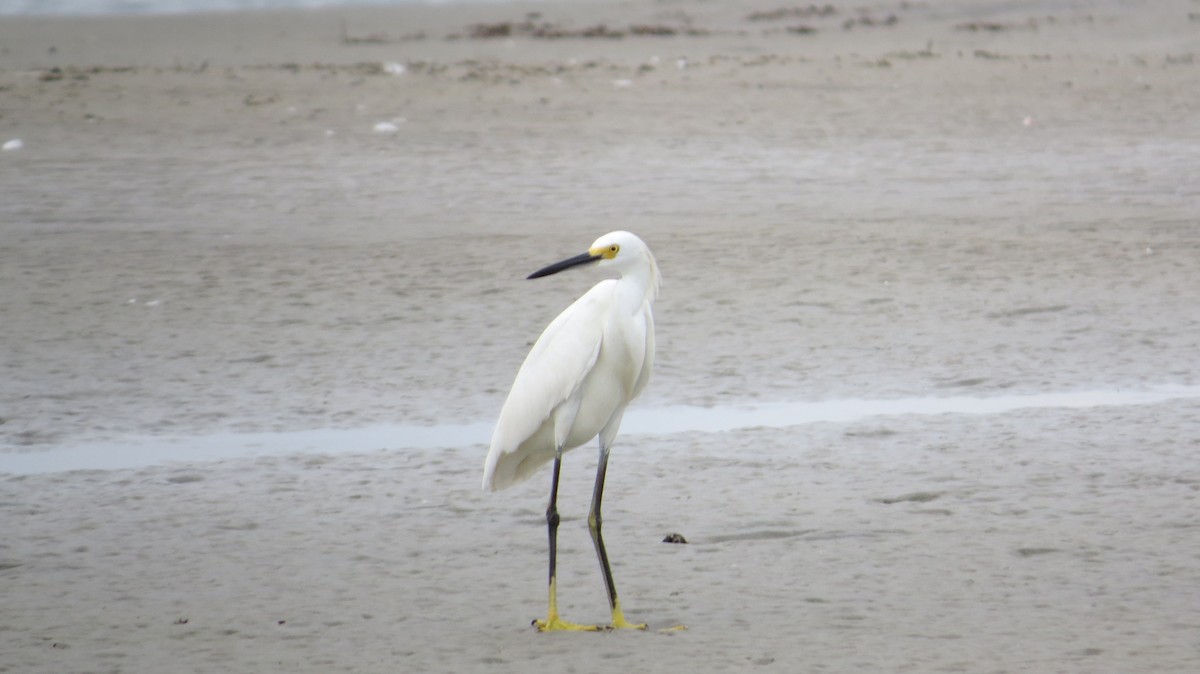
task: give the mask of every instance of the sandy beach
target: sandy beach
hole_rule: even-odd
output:
[[[1193,2],[951,2],[816,5],[675,1],[411,6],[167,16],[4,17],[0,29],[0,553],[0,672],[462,672],[591,671],[1200,672],[1200,303],[1200,114],[1200,6]],[[528,624],[545,613],[545,475],[498,495],[479,491],[487,431],[422,448],[400,431],[369,447],[336,440],[364,428],[487,427],[543,325],[598,279],[594,272],[523,280],[615,228],[637,232],[655,251],[665,282],[655,309],[659,353],[638,429],[619,438],[609,469],[604,531],[627,615],[650,624],[648,632],[539,635]],[[609,616],[585,521],[596,452],[583,447],[564,462],[559,599],[568,620],[602,622]],[[179,442],[323,432],[335,439],[304,451],[171,455]],[[869,411],[851,419],[766,420],[772,404],[856,401]],[[128,443],[163,451],[131,468],[85,471],[70,457]],[[719,431],[655,426],[673,408],[746,418]],[[911,400],[934,401],[921,412],[889,413]],[[995,410],[987,404],[1006,395],[1031,402]]]

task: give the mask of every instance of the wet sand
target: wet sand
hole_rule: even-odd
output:
[[[0,27],[0,142],[21,138],[23,148],[0,152],[1,467],[5,456],[158,437],[488,422],[496,413],[523,356],[545,322],[596,279],[585,273],[526,283],[524,275],[619,227],[640,233],[663,267],[657,374],[639,407],[744,406],[777,402],[997,396],[1196,385],[1200,127],[1194,23],[1184,5],[943,3],[753,16],[782,5],[682,3],[415,7],[163,17],[5,18]],[[539,636],[527,624],[544,611],[544,481],[488,496],[477,489],[487,435],[442,448],[409,449],[401,437],[368,451],[251,456],[113,470],[0,475],[0,671],[456,671],[745,669],[1006,672],[1194,672],[1200,665],[1197,401],[1187,398],[1146,404],[884,417],[716,432],[630,433],[614,450],[605,531],[627,614],[656,628],[686,623],[687,632]],[[566,618],[600,622],[607,613],[584,522],[594,453],[586,448],[565,463],[560,588]],[[677,531],[689,545],[660,542]]]

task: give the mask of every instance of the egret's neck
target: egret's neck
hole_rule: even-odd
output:
[[[648,254],[645,263],[623,272],[617,286],[618,300],[623,311],[629,314],[642,310],[643,305],[653,303],[657,296],[660,282],[658,269],[654,258]]]

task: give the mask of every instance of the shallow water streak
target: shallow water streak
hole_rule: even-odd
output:
[[[132,437],[119,441],[89,442],[51,446],[39,452],[0,451],[0,473],[26,474],[91,469],[109,470],[141,467],[168,462],[191,462],[299,453],[319,454],[360,453],[377,450],[422,449],[484,445],[489,441],[493,421],[432,426],[382,425],[353,429],[331,429],[254,433],[221,433],[189,437]],[[721,407],[670,406],[654,408],[631,408],[622,427],[623,434],[659,435],[692,432],[711,433],[758,427],[779,428],[819,422],[846,423],[876,416],[958,414],[995,414],[1030,408],[1078,408],[1153,404],[1178,399],[1200,398],[1200,386],[1170,385],[1132,391],[1102,390],[980,397],[922,397],[878,400],[850,399]]]
[[[897,399],[841,399],[808,402],[770,403],[741,407],[715,407],[671,406],[645,410],[631,407],[622,428],[623,433],[667,434],[692,431],[715,432],[758,427],[778,428],[817,422],[851,422],[875,416],[958,414],[995,414],[1030,408],[1080,408],[1153,404],[1181,398],[1200,398],[1200,386],[1166,385],[1140,390],[1100,390],[977,397],[967,396],[901,398]]]

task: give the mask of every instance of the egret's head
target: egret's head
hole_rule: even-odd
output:
[[[600,267],[610,267],[618,271],[622,276],[633,275],[644,276],[648,287],[656,296],[659,283],[659,274],[655,259],[646,245],[638,236],[626,231],[614,231],[599,237],[590,247],[587,252],[548,266],[533,273],[528,278],[533,279],[557,273],[573,267],[594,264]]]
[[[597,239],[588,250],[588,255],[597,261],[597,266],[604,267],[613,267],[622,271],[640,265],[644,265],[647,258],[650,254],[648,248],[643,241],[634,234],[624,231],[615,231],[604,235]]]

